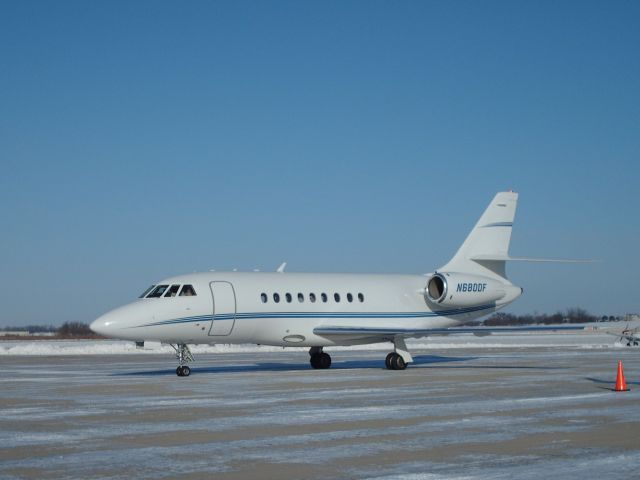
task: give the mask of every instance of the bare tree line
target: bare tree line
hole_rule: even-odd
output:
[[[530,314],[518,315],[500,312],[493,315],[488,319],[482,323],[488,326],[507,326],[528,325],[543,324],[541,325],[558,324],[562,324],[587,323],[599,321],[599,318],[591,314],[585,310],[578,307],[570,308],[563,312],[557,312],[553,314]]]

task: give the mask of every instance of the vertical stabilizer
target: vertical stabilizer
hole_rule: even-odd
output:
[[[508,253],[512,230],[517,204],[518,194],[510,191],[497,193],[450,262],[438,270],[445,271],[471,273],[496,276],[506,278],[505,267],[505,261],[508,257]]]

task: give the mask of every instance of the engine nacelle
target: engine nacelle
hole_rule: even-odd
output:
[[[429,301],[440,306],[455,307],[463,307],[488,304],[499,300],[506,296],[508,286],[496,280],[486,277],[466,274],[450,273],[435,273],[428,281],[426,289],[426,296]]]

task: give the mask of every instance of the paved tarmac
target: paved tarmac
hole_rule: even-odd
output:
[[[177,378],[172,358],[161,355],[116,355],[37,357],[0,357],[0,479],[45,478],[222,478],[309,478],[459,479],[536,478],[555,476],[565,479],[640,477],[640,350],[632,348],[532,348],[476,348],[415,351],[416,363],[404,371],[387,371],[383,365],[384,351],[332,351],[334,366],[328,371],[311,370],[305,352],[200,354],[189,378]],[[613,393],[617,361],[623,360],[631,392]]]

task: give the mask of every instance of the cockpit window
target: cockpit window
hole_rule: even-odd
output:
[[[180,296],[196,296],[196,293],[192,285],[184,285],[179,295]]]
[[[157,285],[152,285],[144,291],[138,298],[143,298]]]
[[[175,297],[178,293],[179,288],[180,290],[180,285],[172,285],[164,296],[167,297]]]
[[[164,294],[168,287],[168,285],[158,285],[148,294],[146,298],[158,298],[162,296]]]

